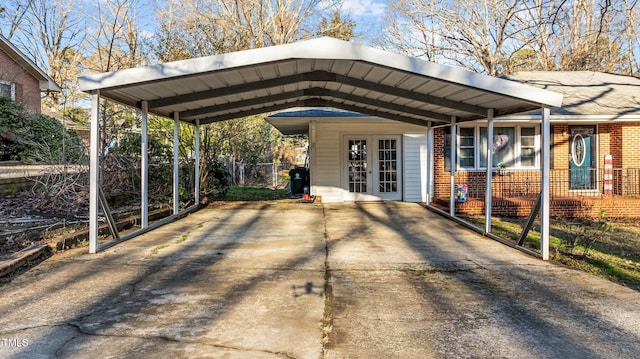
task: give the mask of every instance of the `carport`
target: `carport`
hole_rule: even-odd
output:
[[[200,125],[296,107],[332,107],[397,121],[424,126],[427,136],[427,205],[431,201],[433,185],[433,128],[441,126],[451,126],[452,148],[456,148],[456,126],[463,122],[483,119],[487,121],[488,138],[493,138],[494,118],[510,114],[541,110],[541,185],[540,206],[542,259],[549,257],[549,175],[550,131],[549,108],[561,106],[562,95],[515,82],[488,76],[331,38],[319,38],[290,44],[230,53],[79,77],[80,88],[91,95],[90,198],[90,253],[95,252],[112,244],[155,228],[194,208],[178,209],[178,121],[194,125],[196,142],[195,157],[199,158]],[[117,237],[114,241],[98,246],[98,211],[100,203],[99,170],[99,107],[103,98],[139,109],[141,113],[142,199],[141,204],[142,228],[126,237]],[[148,224],[148,197],[147,118],[149,113],[173,119],[174,125],[173,215],[152,225]],[[487,146],[487,190],[485,233],[491,233],[492,146]],[[450,217],[455,218],[454,191],[455,171],[451,171]],[[196,160],[195,175],[196,180],[195,203],[199,202],[199,168]],[[451,151],[451,163],[456,163],[456,151]],[[314,130],[310,125],[309,136],[313,142]],[[108,220],[108,206],[102,206]]]

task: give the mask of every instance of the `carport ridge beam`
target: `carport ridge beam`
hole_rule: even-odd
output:
[[[271,103],[314,100],[318,101],[324,98],[336,99],[340,99],[340,104],[344,101],[365,105],[407,115],[413,115],[421,117],[428,118],[442,122],[449,122],[449,116],[434,112],[405,106],[389,102],[382,102],[377,100],[340,91],[314,87],[312,88],[301,89],[262,97],[255,97],[247,99],[202,107],[190,110],[180,112],[180,117],[184,119],[195,118],[204,118],[198,116],[204,116],[213,120],[216,116],[235,109],[253,107],[266,104],[266,102]],[[378,110],[378,116],[384,115],[385,118],[391,114]]]

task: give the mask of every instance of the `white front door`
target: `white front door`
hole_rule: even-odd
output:
[[[378,135],[376,136],[345,136],[343,156],[346,159],[343,176],[346,201],[396,200],[402,200],[401,155],[400,136],[390,135]]]

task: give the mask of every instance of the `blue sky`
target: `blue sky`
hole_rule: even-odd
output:
[[[356,33],[360,34],[361,33],[366,37],[368,32],[370,36],[377,30],[381,24],[384,17],[387,4],[387,0],[343,0],[340,10],[342,14],[346,15],[351,19],[356,22]]]
[[[341,10],[347,14],[349,14],[355,18],[369,19],[373,17],[383,17],[387,4],[387,0],[346,0],[342,2]]]

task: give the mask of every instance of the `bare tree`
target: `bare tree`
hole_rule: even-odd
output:
[[[557,45],[559,68],[566,70],[585,70],[611,72],[618,70],[617,66],[622,60],[620,37],[621,33],[613,26],[619,13],[619,8],[606,2],[602,3],[597,0],[575,0],[567,4],[564,4],[557,9],[558,15],[554,28],[554,36],[557,40]]]
[[[335,10],[330,20],[323,18],[320,23],[318,33],[323,36],[327,36],[348,41],[352,39],[355,36],[354,31],[356,25],[354,21],[348,19],[343,17],[338,10]]]
[[[320,10],[320,5],[327,2],[322,0],[237,0],[233,1],[217,0],[204,1],[192,0],[168,0],[166,8],[159,13],[163,28],[170,33],[178,33],[188,36],[195,47],[185,44],[185,50],[193,52],[191,56],[198,56],[289,43],[308,36],[315,32],[310,27],[309,23],[315,20],[314,13]]]
[[[399,0],[389,5],[390,11],[387,28],[390,32],[384,39],[387,47],[394,47],[399,44],[399,50],[413,54],[423,54],[429,59],[451,63],[468,69],[493,75],[502,74],[504,61],[522,48],[523,44],[510,41],[522,30],[517,26],[516,15],[523,11],[519,0],[496,0],[443,1]]]
[[[6,3],[0,6],[0,18],[6,23],[4,31],[0,28],[0,30],[7,39],[11,40],[16,31],[19,29],[29,8],[31,0],[24,1],[18,0],[7,0]]]
[[[624,7],[624,16],[625,20],[622,25],[626,44],[627,61],[627,65],[630,75],[638,76],[640,72],[640,64],[637,55],[640,45],[640,8],[638,5],[638,0],[622,0]]]
[[[64,108],[70,96],[77,91],[75,87],[79,64],[85,39],[84,24],[78,8],[80,3],[75,0],[58,0],[53,2],[46,0],[29,0],[25,2],[16,1],[8,4],[13,9],[2,16],[12,14],[8,35],[13,43],[29,56],[35,63],[46,71],[53,80],[66,90],[61,93],[48,93],[44,106],[55,113]]]
[[[468,1],[456,0],[396,0],[389,4],[385,33],[380,38],[379,45],[406,53],[492,75],[500,75],[523,69],[530,70],[585,70],[629,73],[633,72],[638,45],[636,28],[637,16],[634,10],[637,0],[617,2],[594,0],[472,0]]]
[[[90,71],[99,72],[111,71],[138,66],[146,60],[146,53],[143,53],[142,28],[138,14],[144,6],[139,0],[104,0],[96,2],[92,11],[91,22],[95,27],[93,32],[88,39],[87,51],[91,54],[85,63],[86,68]]]
[[[435,13],[429,9],[435,7],[439,0],[429,0],[424,2],[413,0],[399,0],[389,3],[387,10],[385,28],[383,32],[376,42],[378,46],[388,50],[394,50],[404,54],[412,56],[423,57],[430,61],[437,61],[442,57],[437,55],[439,52],[436,46],[436,24]]]

